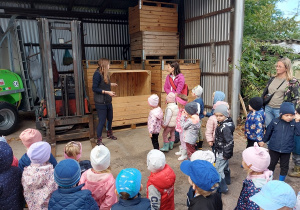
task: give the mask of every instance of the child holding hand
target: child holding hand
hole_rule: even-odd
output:
[[[280,159],[280,173],[279,180],[284,181],[288,173],[289,165],[289,161],[291,153],[294,149],[294,135],[300,135],[300,119],[298,116],[295,120],[295,109],[293,103],[289,102],[283,102],[280,107],[280,115],[278,118],[274,118],[268,126],[267,130],[262,142],[258,142],[260,146],[264,146],[264,143],[269,142],[268,149],[269,147],[269,153],[271,158],[271,162],[268,168],[273,171],[274,171],[277,164]]]
[[[259,206],[253,202],[249,200],[249,197],[254,195],[259,192],[264,185],[269,181],[272,180],[273,175],[273,171],[267,170],[270,163],[270,156],[267,149],[258,146],[258,145],[255,141],[254,146],[248,148],[243,151],[242,155],[243,159],[242,163],[243,167],[247,172],[247,178],[243,182],[243,186],[237,203],[236,210],[245,210],[243,209],[252,210],[259,210]]]
[[[173,149],[173,147],[175,139],[175,132],[176,118],[178,114],[178,107],[175,102],[175,94],[172,92],[171,92],[167,95],[166,99],[167,107],[165,110],[165,114],[164,119],[162,126],[164,128],[163,135],[164,145],[160,150],[164,152],[166,152]],[[168,139],[168,135],[170,132],[170,139]]]
[[[161,127],[163,117],[163,113],[162,109],[158,106],[159,100],[159,99],[158,95],[154,94],[152,94],[148,99],[148,103],[151,108],[151,110],[148,117],[148,129],[149,135],[151,139],[152,143],[154,149],[159,149],[159,145],[158,138]]]

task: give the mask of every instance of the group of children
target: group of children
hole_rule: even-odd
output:
[[[26,153],[18,161],[14,156],[11,148],[3,136],[0,140],[0,209],[23,209],[25,203],[30,209],[110,209],[114,210],[125,209],[153,209],[170,210],[175,209],[174,195],[176,175],[170,166],[166,162],[165,152],[173,149],[175,137],[175,131],[179,132],[180,140],[179,160],[184,160],[180,165],[181,171],[188,176],[189,189],[187,195],[187,203],[188,209],[223,209],[221,194],[228,192],[228,186],[231,182],[228,160],[232,157],[234,144],[233,137],[235,126],[229,114],[229,104],[224,102],[225,94],[219,91],[214,93],[214,102],[212,113],[207,113],[202,110],[204,106],[201,98],[202,90],[200,85],[191,90],[196,100],[189,103],[186,95],[169,93],[166,99],[167,107],[164,115],[159,105],[159,99],[157,95],[151,95],[148,100],[151,109],[148,120],[148,128],[154,149],[147,154],[147,169],[151,172],[146,185],[147,198],[142,198],[140,192],[143,188],[141,172],[135,168],[122,169],[115,179],[111,172],[110,163],[111,154],[108,148],[103,145],[95,146],[91,151],[89,160],[80,161],[82,146],[79,142],[72,141],[66,144],[64,151],[64,159],[58,163],[51,153],[51,146],[46,142],[42,141],[42,136],[40,132],[34,129],[27,129],[21,133],[20,138],[27,149]],[[245,134],[247,138],[247,145],[242,154],[242,166],[247,174],[235,209],[292,209],[296,204],[296,196],[294,190],[287,184],[283,182],[288,171],[288,163],[291,152],[295,152],[295,140],[300,134],[300,110],[296,109],[296,117],[293,103],[284,102],[280,108],[280,117],[273,120],[264,133],[264,113],[260,96],[250,99],[249,112],[245,125]],[[205,136],[213,151],[204,151],[198,149],[202,147],[201,117],[209,116]],[[280,159],[280,181],[272,181],[274,168]],[[159,148],[158,136],[162,126],[164,146]],[[263,147],[265,142],[269,142],[269,151]]]
[[[211,191],[215,190],[219,193],[228,193],[228,186],[231,182],[229,165],[228,161],[233,155],[233,149],[234,145],[233,136],[235,126],[230,116],[228,103],[224,101],[225,97],[224,93],[220,91],[216,91],[213,96],[214,99],[212,113],[207,113],[202,110],[204,106],[201,98],[202,90],[202,86],[197,86],[192,90],[192,94],[196,99],[192,102],[188,103],[187,96],[180,94],[169,93],[166,99],[167,107],[163,119],[163,112],[158,105],[159,99],[157,95],[151,95],[148,100],[149,104],[152,109],[149,115],[148,125],[150,136],[153,136],[153,124],[156,124],[155,136],[155,140],[158,150],[158,137],[160,130],[160,126],[164,129],[163,133],[164,147],[159,150],[164,151],[168,151],[173,148],[175,134],[174,129],[179,132],[180,140],[180,151],[174,154],[181,155],[177,160],[191,160],[192,155],[196,152],[199,147],[196,142],[203,141],[201,133],[201,119],[205,116],[209,117],[207,122],[205,135],[208,143],[212,148],[215,158],[214,162],[218,177],[208,189]],[[269,126],[265,129],[265,115],[263,107],[263,101],[261,97],[254,97],[249,102],[249,113],[246,120],[245,127],[245,135],[247,139],[247,145],[243,155],[242,167],[247,171],[247,177],[244,181],[242,190],[235,209],[259,209],[259,202],[249,198],[260,191],[264,185],[273,179],[273,173],[279,160],[280,162],[280,173],[279,180],[284,181],[288,173],[290,156],[292,152],[296,155],[300,154],[299,147],[300,149],[300,108],[296,109],[296,112],[293,104],[289,102],[283,102],[280,108],[280,117],[273,119]],[[194,186],[193,189],[205,189],[198,183],[201,176],[196,173],[204,175],[204,170],[200,170],[201,162],[193,168],[193,164],[185,161],[181,164],[182,171],[189,176],[189,182]],[[295,164],[294,173],[296,177],[300,177],[300,165],[294,157]],[[219,202],[217,197],[212,196],[213,204],[214,208],[207,209],[218,209]],[[159,110],[160,114],[155,119],[153,116],[153,110]],[[268,141],[268,150],[262,147]],[[155,98],[157,103],[150,103]],[[199,195],[206,195],[202,191]],[[206,180],[211,176],[206,175]],[[166,136],[170,133],[170,139]],[[211,172],[212,180],[214,172]],[[206,198],[206,203],[210,200]],[[210,168],[206,165],[206,169]]]

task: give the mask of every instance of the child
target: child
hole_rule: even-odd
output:
[[[290,155],[294,148],[294,135],[300,135],[300,118],[298,117],[294,120],[295,115],[295,111],[294,106],[291,102],[283,102],[280,107],[280,115],[278,118],[274,118],[268,126],[266,133],[263,139],[263,142],[259,142],[260,146],[263,146],[265,142],[269,142],[268,146],[271,159],[271,162],[269,166],[270,170],[274,171],[277,164],[280,159],[280,169],[281,167],[280,173],[279,180],[284,181],[288,172]]]
[[[214,146],[213,148],[215,137],[215,131],[218,123],[215,115],[212,115],[212,117],[211,115],[207,121],[206,125],[206,129],[205,133],[206,139],[210,147],[211,146],[212,148],[214,153]],[[222,104],[227,106],[227,107],[229,110],[229,106],[227,102],[222,101],[215,102],[217,103],[213,105],[213,110],[215,110],[217,106]]]
[[[81,173],[79,163],[72,159],[66,159],[59,162],[54,171],[54,176],[55,182],[60,186],[57,190],[52,193],[49,203],[48,208],[50,210],[62,209],[66,210],[71,209],[69,210],[78,209],[84,209],[99,210],[98,206],[92,195],[90,190],[82,190],[83,185],[76,186],[80,179]]]
[[[288,175],[292,177],[295,177],[300,178],[300,137],[299,135],[295,135],[294,138],[295,144],[294,149],[292,154],[292,158],[294,163],[294,167],[292,171]],[[300,108],[299,105],[296,109],[296,113],[295,118],[299,118],[300,116]]]
[[[82,189],[87,189],[91,191],[93,197],[97,203],[101,210],[109,210],[113,204],[117,203],[117,196],[115,193],[115,179],[111,173],[110,164],[110,152],[107,147],[103,145],[97,146],[93,148],[91,152],[90,157],[92,168],[83,173],[78,185],[85,184]]]
[[[51,147],[49,143],[45,142],[36,142],[31,145],[28,150],[27,154],[30,159],[31,163],[29,166],[25,167],[23,172],[22,179],[22,183],[24,191],[24,196],[29,209],[48,209],[48,205],[52,192],[57,189],[57,184],[55,183],[53,173],[54,173],[54,169],[52,164],[48,162],[51,152]]]
[[[270,181],[265,185],[263,186],[260,192],[251,197],[250,196],[250,200],[257,204],[261,209],[268,210],[273,210],[277,209],[284,210],[292,210],[293,208],[296,204],[296,196],[294,191],[292,187],[286,183],[281,181],[273,180],[274,181]]]
[[[6,142],[2,141],[0,141],[0,209],[7,210],[5,209],[9,209],[22,210],[23,208],[23,190],[21,182],[22,172],[18,167],[11,166],[13,161],[13,153],[12,149]]]
[[[252,210],[259,210],[259,208],[256,204],[249,200],[249,197],[259,192],[264,185],[269,181],[272,180],[272,176],[273,172],[267,169],[270,163],[270,156],[267,149],[258,146],[256,141],[253,146],[248,148],[243,151],[242,155],[243,159],[242,163],[243,167],[247,172],[247,178],[243,182],[243,186],[237,203],[236,210],[241,210],[245,209]]]
[[[13,154],[13,161],[11,166],[15,166],[18,167],[18,160]],[[3,136],[1,137],[0,138],[0,143],[1,141],[7,143],[7,141],[5,137]]]
[[[150,200],[146,198],[141,198],[141,194],[138,192],[142,190],[143,186],[141,183],[142,176],[140,171],[138,169],[132,168],[127,168],[122,170],[121,170],[116,179],[116,186],[117,192],[120,196],[119,202],[113,205],[111,209],[114,210],[150,210],[151,208],[150,204]]]
[[[175,139],[175,134],[176,118],[178,114],[178,107],[175,102],[175,94],[172,92],[171,92],[166,96],[167,108],[165,109],[165,113],[164,120],[162,126],[164,128],[163,135],[164,145],[160,150],[164,152],[166,152],[173,149],[173,147]],[[170,139],[168,139],[168,135],[170,132]]]
[[[220,187],[219,192],[222,193],[227,193],[228,189],[227,185],[229,185],[231,181],[230,180],[230,173],[229,164],[228,160],[233,156],[233,150],[234,144],[233,137],[233,133],[235,129],[235,126],[232,120],[229,116],[228,107],[225,105],[218,105],[214,111],[214,115],[215,115],[218,122],[218,124],[215,133],[215,144],[216,164],[216,168],[219,173],[221,178],[220,183]]]
[[[175,210],[174,197],[174,187],[176,176],[174,172],[171,168],[166,162],[164,153],[158,150],[153,149],[148,153],[147,158],[147,166],[149,171],[151,171],[147,184],[147,196],[151,203],[151,209],[170,210]]]
[[[186,144],[187,154],[188,158],[192,157],[191,156],[195,151],[195,145],[198,138],[199,132],[199,130],[201,126],[199,117],[197,114],[198,107],[196,102],[189,102],[185,107],[185,109],[183,115],[186,119],[183,124],[182,129],[183,127],[183,137]]]
[[[82,146],[80,142],[70,141],[72,142],[67,143],[64,150],[64,155],[65,159],[73,159],[80,163],[79,164],[81,170],[81,174],[87,170],[91,168],[92,168],[91,164],[89,160],[84,160],[79,162],[79,160],[81,156],[82,152]]]
[[[263,109],[263,101],[261,97],[255,97],[250,99],[249,104],[249,113],[247,116],[245,124],[245,135],[247,138],[247,144],[246,148],[253,146],[255,142],[261,142],[263,138],[264,133],[265,113]]]
[[[225,93],[221,91],[215,91],[213,94],[213,105],[214,105],[219,101],[224,101],[225,99]],[[213,115],[214,113],[214,109],[212,109],[210,113],[208,113],[205,111],[203,112],[206,117],[209,117]]]
[[[204,160],[210,162],[212,164],[214,164],[215,160],[215,156],[213,152],[209,151],[205,151],[199,150],[195,152],[194,152],[191,157],[190,159],[191,161],[200,160]],[[192,185],[191,185],[187,194],[187,204],[188,208],[190,206],[190,202],[195,196],[195,190],[194,190]]]
[[[179,134],[180,138],[180,142],[181,144],[179,147],[179,152],[174,153],[181,156],[177,159],[180,160],[185,160],[187,157],[186,145],[183,139],[183,135],[182,137],[183,131],[181,124],[182,113],[183,113],[185,105],[187,104],[188,99],[186,95],[180,94],[176,97],[176,100],[179,110],[176,120],[176,125],[175,129]]]
[[[218,173],[212,164],[207,161],[203,160],[196,160],[192,161],[186,160],[181,163],[180,168],[183,173],[189,176],[188,180],[191,185],[195,191],[195,196],[190,201],[190,205],[188,209],[191,210],[205,209],[214,210],[222,210],[223,208],[221,196],[220,194],[216,192],[220,178]]]
[[[21,139],[21,140],[24,146],[28,149],[33,143],[42,141],[42,137],[41,133],[38,130],[30,128],[25,130],[20,134],[19,138]],[[18,166],[23,172],[24,168],[24,167],[29,166],[31,162],[26,152],[21,158],[19,161]],[[53,166],[54,168],[57,164],[57,162],[55,158],[51,153],[49,161]]]
[[[153,148],[155,149],[159,149],[159,145],[158,138],[161,127],[163,117],[163,113],[162,109],[158,106],[159,100],[159,98],[155,93],[148,98],[148,104],[150,105],[151,109],[151,110],[148,117],[148,127],[149,135],[152,141]]]
[[[200,120],[205,117],[204,116],[203,112],[204,110],[204,103],[201,97],[203,92],[203,89],[199,84],[192,89],[192,96],[196,98],[194,101],[194,102],[198,103],[198,113]],[[199,136],[197,142],[197,148],[195,149],[202,149],[203,141],[203,137],[201,129],[201,127],[200,126],[199,132]]]

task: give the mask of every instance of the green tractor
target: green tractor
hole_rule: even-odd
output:
[[[0,134],[3,135],[7,135],[13,132],[15,129],[17,125],[18,119],[18,110],[17,110],[21,103],[22,97],[22,92],[24,92],[23,81],[22,83],[21,77],[17,74],[5,69],[0,69]]]

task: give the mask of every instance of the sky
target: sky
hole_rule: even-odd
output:
[[[283,1],[276,4],[278,5],[276,5],[278,9],[279,9],[284,13],[284,17],[292,17],[297,11],[298,4],[300,4],[300,0],[285,0]],[[299,14],[296,20],[300,21],[300,14]],[[300,7],[299,10],[298,12],[300,12]]]

